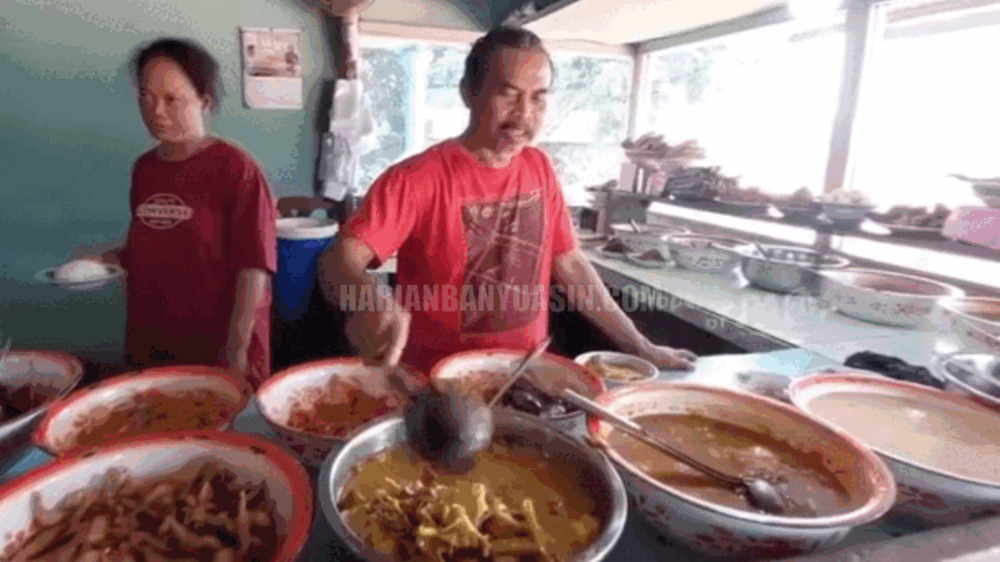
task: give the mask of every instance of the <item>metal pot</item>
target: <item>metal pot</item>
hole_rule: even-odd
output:
[[[498,409],[494,412],[497,435],[513,435],[527,443],[536,445],[551,455],[572,459],[587,483],[587,491],[592,495],[600,509],[603,526],[595,541],[573,559],[580,562],[594,562],[604,559],[614,546],[622,533],[627,516],[628,502],[621,478],[606,458],[577,439],[568,437],[538,418],[506,409]],[[398,415],[373,422],[360,431],[335,454],[330,456],[324,464],[317,485],[321,508],[336,537],[356,555],[369,561],[390,562],[395,558],[378,552],[347,527],[336,504],[353,470],[366,459],[383,451],[389,450],[405,442],[404,420]]]

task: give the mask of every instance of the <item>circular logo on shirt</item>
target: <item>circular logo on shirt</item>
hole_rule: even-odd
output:
[[[137,207],[136,215],[143,224],[153,229],[167,229],[175,227],[183,221],[191,219],[193,215],[193,209],[185,204],[177,195],[166,193],[160,193],[150,197],[142,204]]]

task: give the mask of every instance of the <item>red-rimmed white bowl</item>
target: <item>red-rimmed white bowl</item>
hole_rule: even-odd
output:
[[[211,397],[212,404],[194,403],[180,411],[165,407],[149,414],[157,416],[152,422],[169,424],[171,430],[181,431],[228,428],[247,401],[242,388],[224,369],[192,365],[180,365],[152,368],[115,376],[90,387],[81,389],[52,404],[32,436],[34,443],[51,455],[59,456],[138,434],[163,432],[148,423],[142,427],[120,427],[103,436],[90,435],[117,413],[134,411],[138,408],[149,409],[146,401],[157,395],[198,394],[203,398]],[[88,443],[87,438],[94,440],[99,439],[101,443]]]
[[[860,320],[883,325],[911,328],[927,327],[939,323],[934,315],[937,301],[964,296],[964,291],[948,284],[921,277],[882,270],[855,268],[820,271],[820,298],[842,314]]]
[[[792,445],[804,455],[816,456],[840,482],[848,493],[849,503],[836,513],[811,517],[780,516],[739,509],[713,502],[663,482],[649,475],[613,448],[608,439],[613,429],[609,424],[593,417],[588,418],[588,433],[616,466],[636,507],[653,530],[670,534],[669,540],[677,540],[705,554],[726,557],[731,560],[766,559],[795,556],[833,545],[843,539],[852,528],[876,520],[892,506],[896,493],[891,472],[883,461],[852,437],[827,426],[784,403],[748,393],[684,382],[656,382],[643,385],[616,388],[598,397],[598,403],[627,418],[659,414],[680,415],[694,413],[714,420],[757,431],[765,427],[774,437]]]
[[[45,395],[45,401],[31,410],[0,424],[0,473],[6,472],[19,458],[19,453],[30,444],[32,431],[56,398],[73,390],[81,382],[84,372],[82,362],[76,357],[62,352],[38,350],[12,349],[4,362],[0,377],[6,386],[19,387],[32,384]]]
[[[188,433],[151,434],[124,439],[104,447],[60,458],[26,473],[0,487],[0,558],[5,559],[24,537],[32,519],[32,498],[36,495],[44,509],[50,509],[71,494],[85,491],[99,485],[104,475],[113,470],[122,470],[132,479],[142,482],[156,482],[168,478],[191,478],[208,462],[232,472],[241,484],[253,486],[264,484],[273,504],[279,539],[272,562],[289,562],[296,559],[304,547],[311,526],[314,508],[313,488],[305,471],[295,460],[278,446],[255,436],[214,431],[195,431]]]
[[[327,456],[345,443],[353,431],[375,419],[395,413],[400,407],[400,400],[388,383],[385,371],[378,367],[365,365],[360,358],[331,358],[309,362],[280,371],[262,384],[255,394],[254,400],[262,416],[282,443],[307,467],[319,468]],[[324,421],[345,422],[344,430],[332,435],[321,434],[292,427],[291,417],[296,413],[327,403],[342,407],[341,419]],[[343,401],[327,401],[328,398],[336,398],[341,388],[346,392],[359,389],[372,398],[384,400],[386,410],[373,416],[351,416],[349,394],[343,396]]]
[[[481,397],[485,401],[490,400],[508,379],[509,375],[524,357],[525,351],[512,349],[495,348],[490,349],[460,352],[449,356],[435,364],[430,373],[429,380],[436,388],[456,391]],[[590,398],[595,398],[607,389],[603,379],[585,367],[567,358],[551,353],[544,353],[530,364],[522,376],[529,377],[532,383],[541,391],[556,395],[564,388],[570,388]],[[563,431],[573,435],[584,435],[586,414],[579,409],[564,416],[544,419]]]
[[[860,414],[852,411],[848,419],[815,413],[813,405],[817,398],[839,392],[856,392],[902,397],[922,405],[913,415],[925,415],[928,410],[936,405],[962,414],[946,427],[940,427],[942,441],[952,436],[947,434],[975,422],[977,438],[988,438],[1000,445],[1000,416],[997,411],[966,396],[921,385],[845,369],[841,371],[818,373],[796,380],[788,391],[794,404],[804,411],[828,424],[843,428],[880,455],[892,470],[898,485],[897,502],[889,516],[912,528],[929,527],[934,525],[963,523],[985,516],[1000,514],[1000,459],[997,463],[996,477],[987,479],[960,474],[931,462],[916,460],[894,448],[874,443],[875,437],[863,434],[881,427],[878,423],[867,424],[861,432],[847,426],[851,419],[859,419]],[[928,426],[920,433],[925,434],[936,430]],[[929,448],[935,447],[935,443],[928,443]]]
[[[939,306],[944,312],[947,328],[959,336],[968,347],[979,348],[988,352],[1000,355],[1000,298],[988,297],[963,297],[965,298],[947,299],[939,302]]]

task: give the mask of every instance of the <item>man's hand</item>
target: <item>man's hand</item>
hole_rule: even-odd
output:
[[[694,368],[697,357],[694,353],[686,349],[680,349],[650,344],[644,347],[639,353],[641,357],[651,362],[659,368],[665,369],[690,370]]]
[[[384,305],[374,311],[357,311],[350,314],[345,326],[348,339],[365,363],[381,365],[394,370],[398,366],[409,335],[411,317],[410,313],[397,306],[395,302],[390,299],[380,302]]]

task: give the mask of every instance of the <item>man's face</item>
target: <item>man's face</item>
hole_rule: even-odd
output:
[[[534,139],[541,127],[546,109],[548,91],[552,78],[550,62],[545,51],[539,48],[525,49],[503,48],[490,61],[490,68],[480,94],[472,99],[473,120],[480,128],[486,127],[495,144],[493,148],[498,152],[512,155],[518,153]]]

